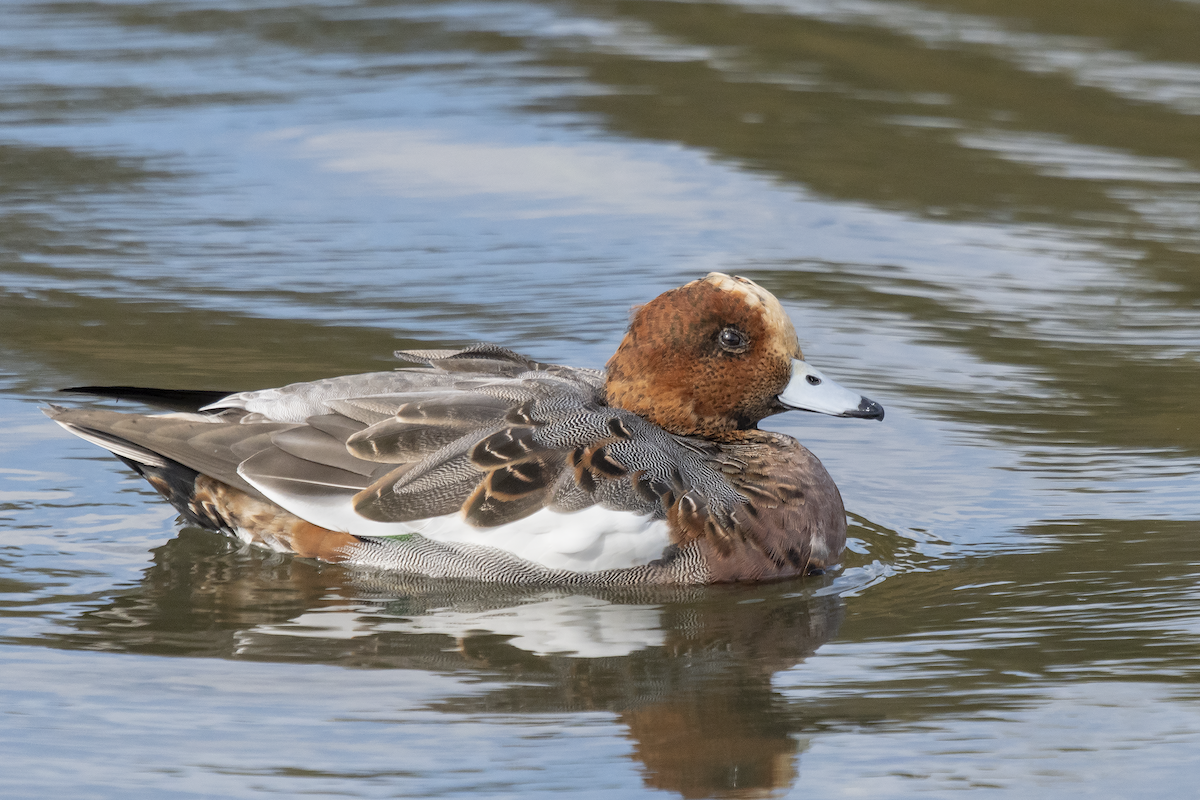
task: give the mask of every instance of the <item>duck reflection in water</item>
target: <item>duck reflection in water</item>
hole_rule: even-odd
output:
[[[794,783],[801,721],[771,686],[772,675],[799,663],[837,632],[842,606],[837,596],[815,596],[828,577],[750,587],[666,587],[613,590],[518,589],[403,578],[279,556],[187,528],[157,551],[139,586],[78,616],[62,643],[69,647],[133,653],[333,665],[356,669],[417,670],[462,676],[464,669],[500,687],[485,693],[436,698],[428,707],[454,714],[611,712],[626,726],[647,785],[692,797],[753,797],[774,795]]]

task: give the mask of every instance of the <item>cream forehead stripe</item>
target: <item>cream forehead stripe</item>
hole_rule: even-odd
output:
[[[787,341],[787,346],[799,353],[799,345],[793,324],[776,297],[753,281],[740,276],[731,276],[716,272],[712,272],[698,282],[708,283],[723,291],[731,292],[741,295],[750,306],[761,308],[768,327],[780,333]]]

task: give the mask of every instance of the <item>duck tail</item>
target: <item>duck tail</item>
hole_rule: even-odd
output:
[[[82,386],[58,390],[64,393],[83,394],[141,403],[157,408],[175,411],[195,412],[232,394],[230,391],[208,390],[182,390],[127,386]]]
[[[114,430],[113,419],[152,421],[157,418],[90,410],[73,410],[51,406],[43,410],[50,418],[70,432],[108,450],[143,478],[192,525],[231,535],[246,543],[335,563],[346,560],[349,549],[361,544],[361,540],[351,534],[322,528],[295,516],[248,488],[243,490],[191,468]]]
[[[148,464],[120,454],[113,453],[123,462],[146,481],[183,516],[188,523],[206,529],[235,535],[225,520],[213,514],[212,509],[197,501],[197,479],[201,477],[200,473],[174,461],[163,459],[161,464]]]
[[[145,480],[192,524],[211,530],[223,530],[221,521],[206,513],[196,502],[196,481],[201,476],[199,472],[115,433],[82,416],[88,412],[79,412],[52,405],[42,411],[69,432],[109,451]]]

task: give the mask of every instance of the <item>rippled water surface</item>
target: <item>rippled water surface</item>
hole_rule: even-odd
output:
[[[1194,417],[1200,373],[1200,5],[1189,0],[879,0],[476,2],[221,0],[9,2],[0,7],[0,769],[0,794],[6,797],[839,797],[843,796],[1192,797],[1200,774],[1200,428]],[[181,524],[151,489],[104,452],[59,430],[37,411],[63,385],[124,384],[232,390],[389,367],[394,348],[494,341],[545,360],[601,367],[620,339],[630,306],[713,269],[750,276],[782,298],[812,363],[887,407],[884,424],[791,414],[769,420],[817,452],[841,487],[851,519],[851,551],[830,576],[767,586],[617,595],[498,591],[394,580],[251,550]]]

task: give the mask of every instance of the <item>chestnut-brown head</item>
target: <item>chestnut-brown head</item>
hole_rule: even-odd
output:
[[[791,379],[793,359],[802,359],[795,330],[776,297],[748,279],[713,272],[706,277],[665,293],[638,309],[619,348],[609,362],[606,389],[609,404],[635,412],[673,433],[720,439],[736,437],[736,431],[753,429],[763,417],[786,410],[777,398]]]
[[[792,408],[840,416],[883,419],[883,407],[831,381],[804,361],[794,327],[777,298],[749,279],[711,273],[704,278],[665,293],[638,309],[620,346],[608,364],[606,391],[608,404],[632,411],[673,433],[722,440],[738,439],[741,431],[755,429],[760,419]]]

